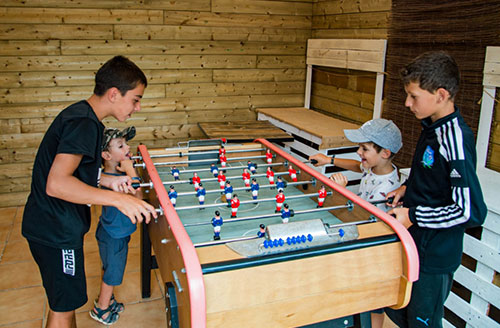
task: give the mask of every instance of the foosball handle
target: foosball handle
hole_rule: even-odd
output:
[[[315,159],[311,159],[310,162],[311,164],[315,165],[319,162]]]
[[[132,182],[131,186],[135,189],[138,189],[140,187],[140,183],[138,182]]]

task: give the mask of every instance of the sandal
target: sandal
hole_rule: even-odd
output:
[[[115,323],[118,319],[119,318],[119,314],[111,310],[111,306],[104,310],[103,310],[96,306],[94,306],[93,310],[89,310],[90,317],[99,322],[105,325],[111,325]],[[106,318],[103,317],[107,314],[108,314]]]
[[[112,294],[109,306],[110,310],[116,313],[120,313],[124,311],[124,304],[122,303],[117,302],[114,296],[114,294]],[[94,306],[97,307],[98,307],[98,299],[97,297],[94,301]]]
[[[114,294],[113,294],[110,301],[110,305],[111,311],[115,312],[116,313],[120,313],[124,311],[124,304],[122,303],[117,302],[115,298],[114,299]]]

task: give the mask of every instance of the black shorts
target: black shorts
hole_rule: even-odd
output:
[[[410,302],[405,308],[397,310],[385,308],[386,313],[395,324],[402,328],[415,328],[426,327],[441,328],[444,314],[444,304],[451,290],[453,279],[453,273],[435,274],[430,274],[419,271],[419,280],[413,283]]]
[[[46,246],[30,241],[28,241],[31,252],[39,268],[51,311],[57,312],[65,312],[72,311],[84,305],[87,301],[86,279],[84,268],[84,260],[83,247],[78,249],[70,250],[65,250]]]

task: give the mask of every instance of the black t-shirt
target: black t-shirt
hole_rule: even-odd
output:
[[[83,237],[90,227],[90,206],[76,204],[46,195],[46,185],[49,172],[55,157],[59,153],[83,155],[82,160],[73,175],[86,184],[97,187],[99,171],[101,164],[101,145],[104,126],[98,119],[90,105],[85,101],[80,101],[64,109],[55,119],[47,131],[39,147],[34,164],[32,178],[31,191],[24,212],[22,227],[22,233],[28,240],[52,247],[67,249],[79,248],[83,246]]]

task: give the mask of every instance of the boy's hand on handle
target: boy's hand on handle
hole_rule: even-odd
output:
[[[144,221],[148,224],[152,216],[156,219],[158,215],[154,207],[150,204],[133,196],[129,195],[124,195],[120,198],[116,207],[131,220],[132,223],[139,223]]]
[[[387,212],[388,214],[394,216],[407,230],[411,225],[412,227],[412,223],[409,218],[409,209],[404,207],[400,207],[398,208],[394,208]]]
[[[116,169],[120,172],[124,173],[127,175],[132,177],[137,175],[135,169],[133,165],[134,163],[134,161],[130,159],[127,159],[120,162],[119,166],[116,167]]]
[[[404,197],[406,190],[406,186],[402,185],[397,189],[388,193],[386,196],[387,201],[388,199],[387,206],[395,208],[395,207],[400,206],[404,203],[402,203],[402,198]]]
[[[335,173],[330,176],[330,178],[331,180],[340,185],[344,187],[346,187],[348,182],[348,180],[346,176],[341,173]]]
[[[331,160],[331,158],[323,154],[319,153],[309,157],[309,161],[315,166],[320,166],[328,164],[330,164]]]
[[[128,193],[135,194],[136,190],[132,186],[132,181],[131,177],[127,175],[121,176],[101,175],[100,184],[102,186],[104,186],[114,191],[124,193]]]

